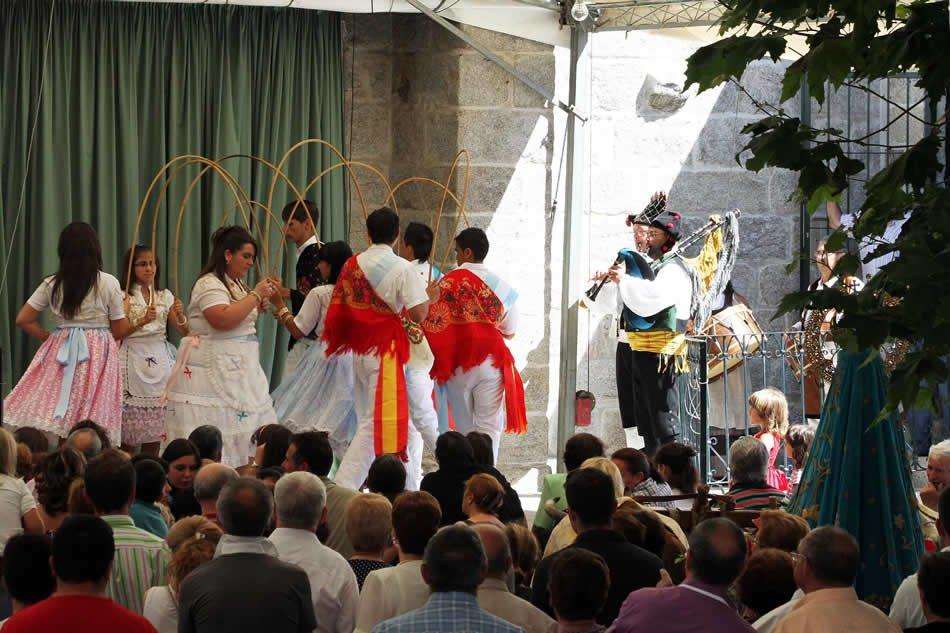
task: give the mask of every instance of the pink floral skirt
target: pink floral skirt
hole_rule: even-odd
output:
[[[76,363],[70,388],[63,396],[66,405],[65,414],[60,417],[55,415],[67,369],[57,358],[61,348],[66,347],[70,334],[70,329],[57,329],[41,346],[18,383],[4,401],[4,422],[12,427],[32,427],[64,438],[73,424],[81,420],[89,419],[104,427],[114,445],[119,445],[121,438],[122,406],[122,387],[119,368],[118,346],[108,329],[87,329],[77,334],[85,337],[88,357]]]

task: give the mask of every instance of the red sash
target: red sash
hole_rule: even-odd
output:
[[[327,344],[327,355],[346,353],[377,356],[380,360],[380,369],[376,387],[374,411],[374,447],[377,455],[394,453],[404,457],[407,443],[409,414],[404,368],[409,356],[409,341],[400,319],[373,289],[354,256],[346,262],[335,285],[327,315],[322,340]]]
[[[504,306],[491,289],[475,274],[465,269],[456,269],[439,280],[440,299],[430,305],[427,318],[422,325],[435,358],[431,376],[438,382],[446,382],[458,368],[464,371],[478,366],[490,356],[494,365],[502,374],[505,393],[506,419],[506,433],[524,433],[527,425],[523,382],[498,326],[505,313]]]

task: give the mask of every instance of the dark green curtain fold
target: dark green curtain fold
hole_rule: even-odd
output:
[[[0,214],[0,260],[9,260],[0,327],[5,395],[32,358],[36,345],[12,326],[17,311],[44,275],[55,271],[57,234],[70,220],[85,220],[94,225],[102,241],[105,270],[117,275],[123,253],[134,241],[151,244],[153,219],[157,219],[157,243],[164,283],[188,302],[191,287],[208,251],[210,234],[224,223],[245,223],[227,186],[213,173],[204,174],[191,195],[183,217],[178,251],[174,249],[179,205],[200,166],[185,167],[173,178],[162,205],[155,204],[161,184],[155,190],[137,236],[133,235],[136,213],[152,178],[164,163],[181,154],[196,154],[216,159],[235,154],[255,155],[276,163],[291,145],[306,138],[323,138],[343,151],[343,91],[340,14],[290,9],[77,0],[5,0],[0,15]],[[306,195],[321,208],[320,231],[322,239],[345,239],[346,209],[344,170],[325,175]],[[286,173],[301,190],[319,172],[339,161],[330,150],[313,143],[298,150],[286,165]],[[266,203],[272,171],[245,158],[231,158],[222,163],[254,200]],[[278,333],[271,318],[259,321],[263,364],[273,380],[279,379],[287,334]],[[266,236],[271,271],[278,269],[289,282],[293,273],[293,244],[281,251],[280,227],[272,221]],[[52,35],[32,159],[27,163],[27,150],[42,73],[44,47],[52,13]],[[272,202],[276,216],[293,194],[280,180]],[[18,202],[25,175],[25,202],[14,234]],[[259,223],[252,218],[255,235],[263,235],[264,216],[258,211]],[[177,261],[178,283],[169,278]]]

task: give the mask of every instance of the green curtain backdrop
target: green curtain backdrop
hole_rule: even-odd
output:
[[[0,74],[3,88],[0,97],[0,261],[10,260],[2,301],[3,395],[9,392],[38,346],[13,327],[14,316],[41,279],[57,269],[56,243],[59,231],[71,220],[87,220],[97,229],[103,248],[105,270],[119,276],[120,259],[132,242],[151,243],[152,211],[148,211],[137,239],[133,234],[135,215],[150,181],[165,162],[181,154],[197,154],[215,159],[233,154],[250,154],[276,162],[287,148],[306,137],[322,137],[343,151],[343,90],[340,15],[308,10],[81,0],[4,0],[0,18]],[[170,185],[166,199],[158,209],[158,252],[162,267],[162,281],[187,303],[192,285],[209,249],[209,236],[231,213],[231,223],[242,223],[232,195],[220,179],[208,173],[198,184],[185,212],[178,256],[179,288],[169,283],[179,203],[200,166],[184,167]],[[346,199],[343,169],[325,176],[307,195],[321,207],[320,233],[325,240],[346,238]],[[295,153],[285,171],[299,188],[338,159],[320,145],[309,145]],[[285,354],[286,337],[268,316],[259,321],[263,365],[276,385]],[[255,200],[266,201],[271,172],[245,159],[232,159],[223,163]],[[292,279],[293,244],[288,245],[281,262],[279,228],[272,225],[267,237],[272,269],[279,267],[286,280]],[[32,159],[27,165],[27,151],[52,10],[52,34]],[[281,182],[273,203],[276,215],[291,194]],[[24,175],[26,200],[14,235],[14,223]]]

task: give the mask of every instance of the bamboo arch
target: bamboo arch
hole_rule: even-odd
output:
[[[456,212],[454,235],[463,219],[467,227],[466,202],[469,189],[471,165],[468,150],[458,151],[444,183],[425,177],[409,177],[393,186],[386,175],[374,166],[363,161],[347,159],[333,144],[318,138],[308,138],[293,144],[275,164],[262,157],[238,153],[215,159],[193,154],[185,154],[174,157],[162,165],[150,182],[137,211],[132,243],[137,243],[146,211],[152,212],[150,249],[155,252],[157,247],[159,215],[172,184],[189,166],[200,166],[198,173],[191,177],[177,206],[169,284],[176,296],[180,297],[179,268],[181,231],[189,200],[200,182],[209,174],[222,181],[234,200],[222,211],[221,221],[224,226],[236,211],[249,231],[260,239],[261,251],[255,265],[259,274],[279,274],[279,263],[274,267],[267,239],[272,230],[280,230],[278,262],[283,262],[286,245],[284,233],[287,223],[275,215],[272,204],[278,182],[282,181],[290,190],[297,205],[303,205],[309,217],[309,208],[304,204],[308,193],[324,176],[344,168],[357,197],[364,221],[369,216],[367,202],[357,170],[368,172],[382,183],[388,193],[384,202],[399,214],[396,193],[405,186],[416,184],[434,186],[443,193],[433,221],[433,254],[435,254],[442,215],[449,200],[455,204]],[[338,160],[317,174],[301,189],[286,175],[286,164],[299,149],[314,144],[327,148]],[[239,159],[249,160],[255,165],[270,170],[271,176],[265,201],[254,200],[238,180],[222,163]],[[452,189],[452,181],[461,164],[464,170],[463,190],[457,195]],[[126,273],[126,288],[131,287],[134,258],[130,258]],[[441,265],[444,270],[451,251],[451,242],[446,249]],[[311,220],[319,238],[319,233],[311,215]],[[150,305],[154,300],[154,293],[150,293]]]

